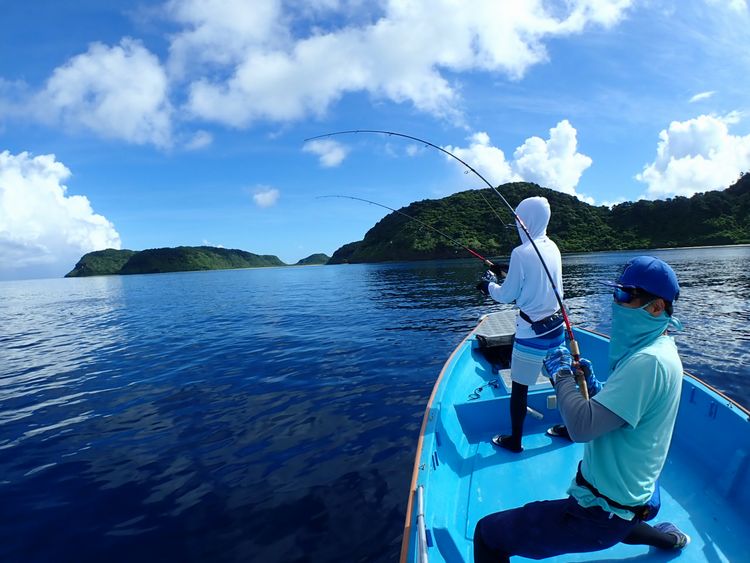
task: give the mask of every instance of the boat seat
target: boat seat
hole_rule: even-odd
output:
[[[495,373],[499,371],[510,367],[512,350],[515,334],[516,315],[515,311],[510,309],[496,312],[484,316],[474,331],[479,350],[490,365]]]

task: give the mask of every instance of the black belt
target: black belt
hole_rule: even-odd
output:
[[[555,311],[554,313],[537,321],[533,321],[525,312],[519,309],[519,313],[520,317],[531,325],[531,327],[535,334],[545,334],[561,325],[563,322],[563,317],[560,310]]]
[[[579,463],[575,480],[577,485],[582,486],[586,488],[597,497],[606,501],[611,507],[632,512],[635,516],[641,520],[647,520],[652,507],[648,505],[630,506],[624,505],[613,500],[603,494],[584,478],[581,471],[581,463]]]
[[[519,309],[519,314],[521,318],[530,324],[537,323],[544,323],[550,321],[554,316],[561,314],[559,309],[552,314],[537,321],[533,321],[524,311]]]

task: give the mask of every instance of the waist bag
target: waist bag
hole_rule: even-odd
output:
[[[637,506],[631,506],[623,505],[611,499],[603,494],[584,478],[581,472],[581,464],[579,463],[575,480],[577,485],[585,487],[595,496],[604,500],[612,507],[632,512],[637,518],[643,521],[647,521],[655,518],[659,511],[661,505],[660,496],[660,487],[658,479],[652,496],[645,504]]]
[[[563,321],[563,316],[561,311],[559,310],[552,314],[537,321],[533,321],[526,313],[519,309],[519,316],[530,324],[533,332],[538,335],[540,334],[544,334],[562,325]]]

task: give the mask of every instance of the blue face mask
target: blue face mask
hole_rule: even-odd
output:
[[[663,312],[658,316],[654,316],[644,309],[650,304],[637,308],[630,308],[613,301],[612,310],[612,323],[611,338],[609,348],[609,367],[611,373],[619,363],[661,336],[670,325],[679,330],[683,327],[679,321]]]

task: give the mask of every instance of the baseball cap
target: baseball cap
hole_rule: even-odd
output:
[[[679,297],[680,289],[676,275],[671,267],[660,259],[650,256],[640,256],[630,260],[625,266],[617,282],[601,281],[602,284],[625,289],[640,288],[671,303]]]

